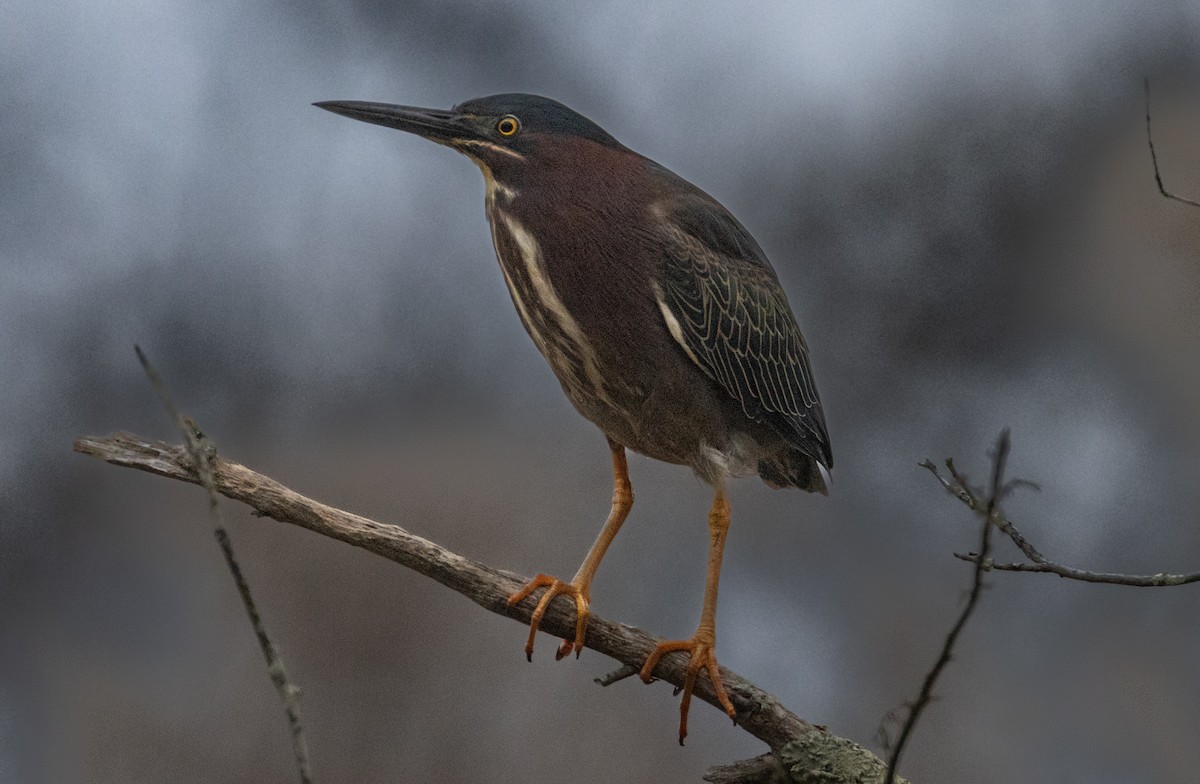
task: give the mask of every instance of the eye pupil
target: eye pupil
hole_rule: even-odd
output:
[[[504,136],[512,136],[518,131],[518,123],[516,119],[512,117],[504,117],[497,123],[497,131]]]

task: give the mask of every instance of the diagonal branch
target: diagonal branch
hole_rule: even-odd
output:
[[[1159,169],[1156,153],[1151,134],[1151,119],[1150,106],[1149,79],[1145,78],[1144,83],[1146,132],[1148,145],[1152,161],[1153,170],[1156,184],[1162,196],[1191,206],[1200,207],[1200,202],[1168,191],[1164,186]]]
[[[300,690],[288,676],[282,657],[266,630],[251,590],[238,561],[224,521],[218,494],[214,485],[213,463],[216,453],[215,448],[194,423],[177,409],[157,371],[139,346],[134,345],[135,351],[140,363],[160,401],[183,437],[186,454],[195,470],[198,482],[206,490],[210,518],[215,536],[267,665],[268,673],[284,707],[290,729],[293,751],[297,764],[301,784],[311,784],[314,780],[308,753],[307,742],[300,715]]]
[[[925,709],[933,699],[934,687],[942,672],[951,660],[956,643],[977,605],[984,587],[983,578],[987,556],[990,550],[990,534],[998,503],[1005,490],[1004,473],[1011,442],[1007,428],[1001,434],[998,440],[994,457],[991,490],[985,509],[981,513],[983,520],[981,527],[980,559],[976,562],[968,598],[955,623],[945,638],[940,652],[934,664],[925,676],[917,698],[910,706],[896,743],[889,756],[888,767],[884,781],[893,782],[905,746]],[[972,491],[962,482],[965,491],[973,496]]]
[[[996,563],[989,557],[974,553],[955,553],[955,557],[971,563],[981,563],[984,571],[1030,572],[1055,574],[1063,578],[1088,582],[1143,587],[1168,587],[1200,582],[1200,572],[1176,574],[1160,573],[1149,575],[1137,575],[1088,571],[1060,564],[1049,560],[1019,531],[1013,523],[997,510],[990,515],[994,525],[1012,541],[1030,561],[1029,563]],[[974,512],[985,514],[987,503],[954,468],[952,461],[946,461],[952,476],[943,476],[931,461],[926,460],[921,465],[929,470],[947,491]]]
[[[247,504],[261,514],[360,547],[421,573],[460,593],[486,609],[528,624],[535,601],[531,598],[509,608],[506,598],[522,586],[526,578],[461,556],[395,525],[378,522],[316,502],[253,470],[218,457],[211,462],[213,485],[221,495]],[[795,784],[881,781],[886,768],[881,760],[869,751],[797,717],[769,693],[723,667],[720,672],[737,712],[737,724],[768,745]],[[121,433],[106,437],[83,437],[74,442],[75,451],[112,463],[195,484],[202,482],[185,448],[147,440],[131,434]],[[591,615],[585,642],[586,646],[631,667],[640,667],[659,639],[639,629]],[[545,632],[564,638],[574,636],[575,620],[570,602],[552,603],[540,626]],[[668,654],[655,670],[658,678],[679,687],[684,683],[686,657]],[[694,689],[696,697],[714,706],[718,705],[709,679],[701,678]]]

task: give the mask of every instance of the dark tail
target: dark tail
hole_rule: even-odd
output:
[[[785,448],[770,458],[759,461],[757,468],[760,478],[769,486],[775,489],[794,487],[810,492],[817,492],[828,496],[828,487],[818,462],[810,456],[795,448]]]

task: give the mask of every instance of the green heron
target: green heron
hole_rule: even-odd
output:
[[[557,658],[582,651],[587,626],[591,583],[601,560],[634,503],[624,450],[692,468],[715,491],[708,519],[710,540],[705,593],[699,625],[691,639],[659,643],[639,673],[648,683],[661,656],[676,650],[690,654],[680,706],[680,743],[686,735],[688,708],[697,677],[706,670],[723,709],[736,720],[714,654],[718,580],[730,514],[725,488],[726,478],[756,473],[769,485],[826,493],[825,471],[833,465],[830,444],[804,340],[778,279],[760,246],[733,215],[708,194],[662,166],[630,150],[589,119],[552,99],[526,94],[500,94],[468,101],[447,111],[369,102],[322,102],[314,105],[347,117],[413,133],[463,153],[481,168],[486,184],[486,211],[498,260],[521,321],[574,406],[606,435],[614,469],[614,496],[606,523],[570,582],[541,573],[508,600],[513,605],[545,587],[533,613],[525,652],[531,660],[537,628],[552,599],[563,594],[576,603],[576,636],[561,643]]]

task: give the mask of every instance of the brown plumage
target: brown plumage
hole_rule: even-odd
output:
[[[827,492],[823,470],[833,467],[829,439],[805,343],[777,277],[760,246],[730,212],[699,188],[624,146],[590,120],[549,99],[516,93],[473,100],[446,111],[356,102],[323,103],[318,106],[355,118],[412,132],[461,151],[477,163],[485,176],[487,212],[497,256],[519,317],[575,407],[607,436],[614,464],[614,500],[607,522],[576,576],[569,583],[541,574],[510,599],[514,604],[545,586],[534,612],[526,651],[531,657],[536,629],[550,601],[561,593],[572,597],[577,607],[577,634],[560,647],[559,657],[584,647],[591,579],[632,504],[624,449],[689,467],[715,488],[709,519],[711,542],[704,610],[694,637],[662,644],[641,671],[648,682],[660,655],[680,649],[690,655],[681,713],[680,742],[685,735],[689,700],[700,671],[707,671],[725,711],[737,715],[721,684],[714,655],[717,584],[729,513],[723,485],[727,477],[756,473],[771,486]]]

